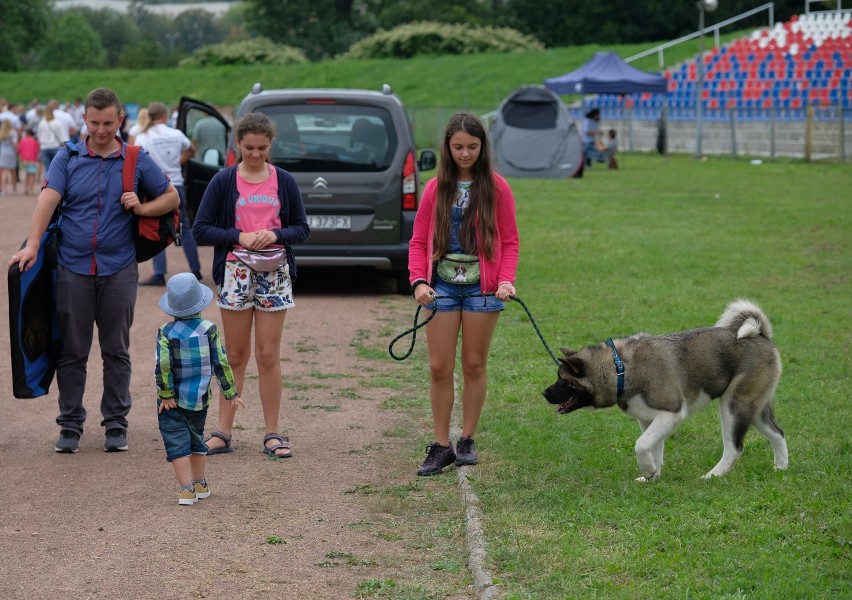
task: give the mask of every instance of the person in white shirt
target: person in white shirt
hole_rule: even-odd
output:
[[[66,111],[60,108],[60,104],[57,100],[53,99],[49,101],[47,106],[52,109],[54,118],[62,125],[64,132],[63,136],[65,140],[69,140],[79,133],[75,125],[74,117]]]
[[[68,104],[67,111],[71,116],[74,122],[74,127],[77,133],[70,138],[75,142],[79,140],[80,133],[84,125],[84,118],[85,109],[82,103],[82,99],[78,96],[73,103]]]
[[[34,132],[43,111],[43,107],[37,98],[34,98],[30,103],[30,107],[24,115],[24,120],[27,128]]]
[[[43,165],[43,172],[47,173],[53,159],[63,144],[69,140],[69,136],[67,131],[60,120],[56,118],[53,110],[49,103],[45,108],[42,118],[38,122],[36,130],[36,137],[40,147],[40,159]]]
[[[152,102],[147,108],[149,123],[135,138],[135,143],[147,151],[178,191],[180,198],[181,228],[181,244],[190,268],[198,280],[202,278],[197,246],[193,237],[186,209],[186,200],[182,170],[182,166],[192,154],[192,144],[185,134],[178,130],[167,126],[168,112],[166,105],[160,102]],[[138,285],[149,286],[165,286],[167,269],[166,254],[164,250],[153,258],[153,274],[149,279],[140,281]]]
[[[20,131],[22,124],[21,120],[16,111],[17,105],[13,103],[6,106],[0,113],[0,121],[9,120],[13,129],[16,131]]]

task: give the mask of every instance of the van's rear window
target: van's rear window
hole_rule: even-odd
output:
[[[255,109],[266,114],[275,122],[276,134],[271,147],[270,160],[290,172],[321,171],[374,172],[386,170],[390,165],[397,148],[397,137],[390,114],[382,108],[366,106],[339,104],[311,104],[261,106]]]

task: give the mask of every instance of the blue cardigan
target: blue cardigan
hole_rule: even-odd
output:
[[[198,245],[214,245],[214,254],[212,272],[214,282],[218,285],[222,284],[224,277],[224,268],[227,255],[239,241],[240,230],[235,227],[235,209],[239,194],[236,181],[237,169],[236,165],[219,172],[212,178],[203,195],[192,229],[193,236]],[[281,201],[280,216],[282,227],[275,230],[278,244],[286,246],[291,280],[296,281],[296,267],[291,248],[292,244],[304,242],[308,237],[310,232],[301,194],[293,176],[285,170],[276,167],[278,182],[278,194]]]

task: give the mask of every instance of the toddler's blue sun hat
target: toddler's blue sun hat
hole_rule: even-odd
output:
[[[180,273],[171,277],[167,283],[167,291],[161,298],[159,302],[160,307],[166,314],[176,317],[186,317],[199,313],[212,301],[213,293],[211,289],[199,283],[194,274],[190,273]]]

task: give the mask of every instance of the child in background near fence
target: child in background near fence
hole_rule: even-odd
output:
[[[29,128],[24,128],[23,132],[23,136],[18,146],[18,153],[24,172],[24,191],[25,195],[36,194],[36,179],[39,167],[39,158],[40,146],[33,132]]]
[[[169,279],[166,292],[160,300],[160,306],[165,313],[176,318],[158,330],[155,373],[158,390],[158,420],[167,455],[167,461],[171,462],[179,484],[178,504],[190,505],[211,495],[205,475],[207,447],[204,441],[204,430],[210,398],[212,376],[216,376],[224,397],[236,407],[244,407],[244,403],[238,394],[232,371],[220,341],[218,329],[214,323],[201,317],[200,313],[211,301],[213,294],[209,288],[200,284],[193,273],[179,273]]]
[[[618,169],[618,164],[615,158],[615,154],[617,153],[618,147],[617,133],[615,129],[608,129],[607,139],[603,144],[603,150],[605,155],[608,159],[608,169]]]

